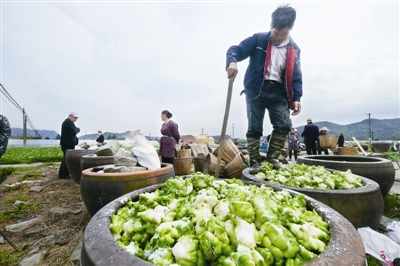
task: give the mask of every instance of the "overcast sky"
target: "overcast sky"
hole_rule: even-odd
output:
[[[297,18],[291,36],[300,47],[303,79],[302,113],[292,118],[294,126],[304,125],[309,117],[316,121],[328,121],[343,125],[361,121],[369,117],[381,119],[400,117],[399,74],[399,1],[359,2],[250,2],[192,2],[154,1],[150,3],[134,1],[7,1],[1,0],[1,58],[0,81],[17,103],[24,109],[35,128],[60,132],[61,124],[71,110],[81,115],[75,124],[82,129],[80,135],[98,132],[121,132],[140,129],[144,135],[160,135],[161,122],[160,113],[167,108],[173,115],[172,119],[178,123],[181,135],[221,134],[228,88],[225,68],[226,52],[229,47],[258,32],[269,31],[271,13],[281,4],[289,3],[297,10]],[[227,134],[244,139],[247,127],[244,95],[239,95],[243,87],[243,76],[248,64],[248,60],[238,63],[239,73],[234,84]],[[2,96],[1,111],[9,120],[12,127],[23,128],[22,113]],[[268,135],[272,129],[267,115],[264,124],[264,135]]]

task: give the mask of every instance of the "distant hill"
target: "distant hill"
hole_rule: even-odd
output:
[[[104,135],[105,140],[107,140],[109,136],[114,137],[114,136],[119,139],[125,139],[126,137],[131,131],[126,131],[122,133],[108,132],[103,132],[103,137]],[[89,139],[94,139],[94,141],[97,137],[97,133],[93,134],[89,134],[85,135],[79,137],[80,140]]]
[[[353,135],[358,140],[369,140],[369,121],[371,125],[371,131],[372,139],[381,140],[396,140],[400,139],[400,118],[396,118],[394,119],[366,119],[362,121],[346,125],[341,125],[333,123],[326,121],[314,122],[319,128],[326,127],[329,129],[328,134],[339,136],[340,132],[344,131],[345,140],[352,140]],[[300,134],[303,132],[305,124],[296,127],[296,128]]]
[[[362,121],[345,125],[341,125],[326,121],[313,122],[320,128],[325,127],[329,129],[328,133],[338,136],[342,130],[345,134],[345,140],[352,140],[353,135],[357,140],[368,140],[369,136],[369,121],[371,125],[371,131],[373,139],[382,140],[396,140],[400,139],[400,118],[396,118],[392,119],[366,119]],[[38,133],[44,140],[47,136],[50,139],[56,139],[58,132],[51,130],[37,130]],[[112,132],[104,132],[103,134],[106,140],[109,136],[124,139],[131,131],[126,131],[122,133]],[[23,135],[23,129],[19,128],[12,128],[12,136],[19,137]],[[96,139],[97,134],[87,134],[79,137],[80,140],[89,139]],[[36,136],[35,131],[27,128],[27,135],[34,137]],[[295,126],[300,134],[303,132],[305,124]],[[220,141],[220,135],[214,135],[213,137],[215,141]],[[159,140],[161,136],[151,136],[152,140]],[[228,138],[231,136],[227,135],[224,137]]]
[[[40,135],[42,139],[46,139],[46,137],[50,139],[56,139],[56,137],[59,133],[55,132],[57,131],[49,130],[37,130],[38,135]],[[13,138],[14,137],[22,137],[23,135],[23,129],[19,128],[14,128],[12,127],[11,129]],[[36,135],[35,131],[31,130],[32,129],[27,129],[27,136],[36,137]]]

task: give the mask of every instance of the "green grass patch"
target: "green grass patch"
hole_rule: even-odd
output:
[[[379,260],[372,256],[368,254],[366,254],[367,262],[368,262],[368,266],[382,266],[381,262]]]
[[[37,211],[38,210],[38,206],[34,204],[28,203],[20,203],[16,205],[14,205],[11,209],[0,212],[0,223],[12,220],[16,220],[21,218],[24,217],[25,212],[26,213],[33,213]]]
[[[20,257],[29,251],[30,250],[26,250],[12,254],[12,252],[8,253],[5,249],[0,252],[0,265],[15,265],[16,262],[18,262],[18,258]]]
[[[384,213],[383,215],[389,218],[399,218],[400,216],[400,210],[399,212],[400,204],[400,195],[389,193],[384,199]]]
[[[15,168],[13,167],[3,167],[5,168],[0,168],[0,183],[2,183],[6,178],[7,180],[7,177],[15,172]]]
[[[17,184],[13,186],[4,186],[3,188],[3,192],[8,192],[12,191],[17,190],[23,187],[23,185],[24,184],[21,183]]]
[[[62,149],[58,147],[52,147],[30,148],[14,148],[12,147],[7,149],[6,153],[4,154],[0,160],[0,164],[26,164],[38,162],[61,162],[63,157]]]

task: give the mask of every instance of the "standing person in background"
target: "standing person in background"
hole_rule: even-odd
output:
[[[320,141],[319,137],[317,140],[317,154],[320,155],[321,155],[323,151],[326,154],[324,155],[329,155],[329,152],[327,148],[321,148]],[[320,136],[327,135],[327,131],[328,131],[327,127],[322,127],[320,131]]]
[[[256,169],[262,160],[260,153],[260,138],[263,134],[263,121],[267,109],[273,129],[267,153],[267,162],[272,163],[274,170],[282,167],[278,159],[285,145],[287,136],[292,124],[289,111],[293,109],[292,116],[298,115],[301,111],[300,99],[302,95],[302,74],[300,64],[300,49],[289,35],[296,19],[296,10],[288,5],[280,5],[272,14],[272,19],[269,32],[258,33],[229,48],[226,55],[226,68],[229,80],[233,81],[238,73],[237,62],[250,58],[244,79],[244,92],[246,96],[246,106],[248,125],[246,134],[250,159],[252,167]]]
[[[11,136],[11,130],[10,125],[8,120],[4,115],[0,114],[0,159],[2,156],[6,151],[8,144],[9,137]]]
[[[341,132],[338,138],[338,145],[339,147],[343,147],[344,145],[344,132]]]
[[[104,145],[104,137],[102,133],[103,132],[99,130],[98,133],[96,140],[98,146],[100,146]]]
[[[289,160],[291,160],[292,156],[292,151],[294,154],[294,159],[297,160],[297,155],[299,151],[298,140],[299,142],[300,137],[297,131],[296,132],[294,127],[292,127],[287,137],[288,147],[289,156]]]
[[[316,148],[316,144],[319,134],[319,129],[317,125],[313,124],[312,120],[313,119],[309,118],[307,120],[307,124],[304,128],[304,130],[302,134],[301,133],[301,137],[304,137],[304,142],[306,146],[306,149],[307,155],[316,155],[317,153]]]
[[[61,148],[63,152],[63,158],[59,169],[59,173],[58,178],[63,179],[71,179],[72,177],[69,173],[65,160],[66,151],[69,149],[75,149],[75,145],[79,144],[78,143],[78,139],[76,135],[80,132],[80,128],[75,126],[75,124],[74,124],[78,118],[78,114],[75,112],[71,112],[68,117],[69,118],[66,118],[62,124],[61,129],[61,135],[60,142]]]
[[[173,165],[174,159],[177,155],[176,144],[179,143],[180,138],[180,134],[178,130],[178,124],[171,120],[172,114],[167,110],[161,111],[161,118],[163,122],[161,130],[162,137],[161,137],[159,150],[158,155],[162,157],[162,163],[169,163]]]

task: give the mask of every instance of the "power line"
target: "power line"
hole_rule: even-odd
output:
[[[1,90],[1,91],[6,98],[15,106],[16,106],[19,111],[22,111],[22,107],[16,102],[8,92],[0,82]]]
[[[6,99],[8,99],[10,103],[14,105],[17,109],[23,113],[24,118],[28,123],[31,129],[35,132],[36,136],[37,137],[41,137],[40,135],[33,125],[33,124],[28,116],[24,110],[13,98],[4,87],[0,82],[0,92],[4,95]]]

